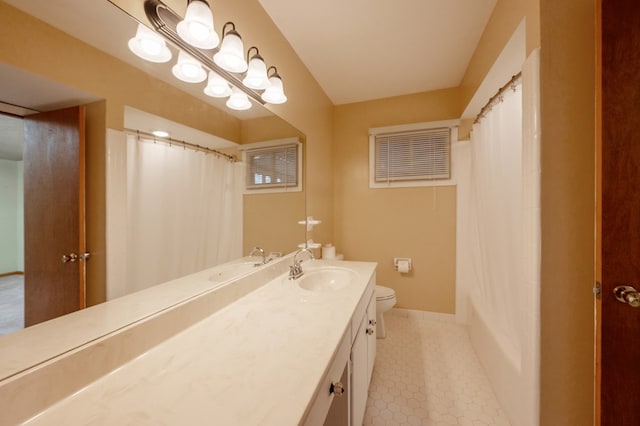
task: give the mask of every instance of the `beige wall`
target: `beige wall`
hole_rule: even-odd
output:
[[[526,18],[526,34],[527,54],[540,45],[539,0],[499,0],[472,58],[459,88],[346,105],[335,106],[333,127],[334,213],[335,226],[334,241],[338,250],[351,259],[374,260],[378,262],[378,282],[396,289],[399,307],[449,313],[455,313],[455,188],[424,188],[412,190],[386,189],[368,189],[368,128],[408,123],[458,118],[521,21]],[[399,256],[413,257],[416,268],[408,277],[393,271],[392,259]],[[469,122],[463,123],[462,137],[468,137]]]
[[[304,192],[293,192],[291,193],[284,193],[245,195],[243,200],[245,213],[243,223],[243,247],[244,253],[248,254],[252,247],[262,247],[268,255],[271,252],[280,252],[284,254],[297,250],[297,244],[304,242],[304,227],[296,223],[304,218]],[[279,207],[276,209],[272,208],[275,203]]]
[[[268,62],[278,64],[290,102],[270,108],[307,135],[306,201],[308,212],[324,221],[313,232],[313,238],[321,242],[332,241],[349,257],[380,261],[378,281],[397,288],[400,306],[452,313],[453,307],[453,272],[438,275],[426,268],[433,257],[421,254],[434,245],[450,251],[453,260],[452,214],[451,189],[369,190],[367,184],[367,128],[458,117],[521,20],[526,17],[527,52],[541,45],[542,59],[542,315],[541,425],[592,425],[593,323],[591,287],[593,282],[593,183],[594,179],[593,0],[499,0],[465,75],[461,88],[343,106],[334,108],[302,63],[256,1],[217,0],[214,5],[220,21],[234,19],[246,42],[253,39]],[[107,127],[122,128],[122,105],[127,104],[203,130],[226,134],[228,139],[237,140],[240,131],[237,122],[191,97],[43,24],[38,23],[0,1],[0,60],[105,98]],[[412,256],[417,263],[414,275],[403,279],[389,269],[392,256]],[[423,228],[422,215],[443,223],[444,234],[432,234]],[[404,219],[398,232],[390,232],[398,223],[397,217]],[[176,10],[185,9],[182,1],[174,0]],[[410,205],[412,209],[400,209],[400,204]],[[167,108],[168,104],[184,106],[180,108]]]
[[[595,181],[595,5],[593,0],[569,0],[565,1],[541,0],[541,47],[542,201],[541,365],[541,424],[568,425],[593,425],[594,359],[593,345],[594,301],[591,289],[594,285]]]
[[[381,189],[369,189],[369,146],[368,129],[373,127],[451,119],[460,117],[459,89],[449,89],[426,93],[337,106],[334,113],[334,162],[335,230],[333,244],[349,260],[378,261],[377,277],[378,283],[395,289],[399,307],[447,313],[455,313],[455,221],[456,213],[455,186],[436,187]],[[413,273],[401,275],[393,269],[393,257],[411,257],[414,264]]]
[[[462,105],[466,107],[472,97],[523,18],[526,23],[526,51],[527,55],[534,49],[540,46],[540,25],[539,0],[498,0],[493,12],[467,68],[461,84],[462,92]]]

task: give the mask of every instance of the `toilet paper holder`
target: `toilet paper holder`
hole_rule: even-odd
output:
[[[400,271],[402,273],[410,272],[412,269],[412,259],[410,258],[394,258],[394,268],[396,271]]]

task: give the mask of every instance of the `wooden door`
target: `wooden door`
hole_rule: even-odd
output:
[[[640,114],[640,3],[636,0],[600,0],[599,5],[599,82],[600,94],[598,103],[599,121],[599,173],[601,189],[599,193],[600,215],[600,239],[597,274],[602,282],[601,298],[597,303],[598,346],[597,368],[599,379],[596,388],[596,416],[603,426],[640,426],[640,373],[638,369],[640,358],[640,309],[618,301],[614,295],[614,288],[630,284],[640,291],[640,131],[638,118]]]
[[[85,306],[84,262],[78,258],[73,260],[71,254],[78,255],[85,252],[84,209],[84,110],[81,106],[66,109],[25,116],[24,173],[25,275],[25,326],[36,324],[80,309]],[[68,261],[63,263],[63,256],[68,256]]]

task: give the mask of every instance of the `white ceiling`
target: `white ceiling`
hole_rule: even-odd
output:
[[[268,13],[335,105],[459,86],[474,51],[495,5],[496,0],[307,0],[258,0]]]

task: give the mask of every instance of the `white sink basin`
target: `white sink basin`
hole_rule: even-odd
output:
[[[314,269],[305,270],[303,265],[304,275],[296,280],[299,287],[314,292],[326,292],[339,290],[349,285],[357,278],[357,274],[353,271],[349,269],[340,267],[325,267]]]
[[[222,265],[214,269],[212,277],[210,276],[209,280],[215,282],[222,282],[244,274],[256,268],[255,262],[239,262],[230,264]]]

